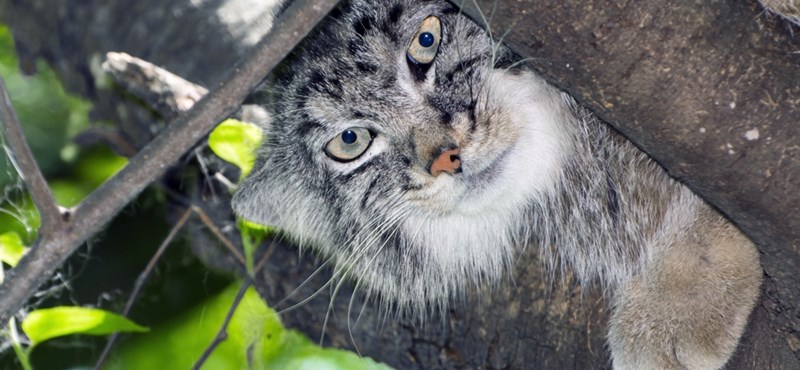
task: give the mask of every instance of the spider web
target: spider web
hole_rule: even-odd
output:
[[[39,225],[38,214],[30,199],[27,195],[23,179],[20,175],[10,154],[11,152],[6,139],[4,135],[0,134],[0,143],[3,149],[0,153],[0,194],[0,234],[8,232],[17,232],[23,240],[29,242],[34,238]]]

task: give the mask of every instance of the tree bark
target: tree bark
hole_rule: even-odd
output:
[[[579,1],[537,0],[506,1],[494,8],[491,0],[476,1],[484,16],[468,1],[463,10],[482,24],[487,17],[495,35],[507,34],[504,41],[524,57],[549,80],[571,94],[663,165],[668,171],[721,210],[759,245],[767,279],[761,306],[768,311],[772,328],[780,332],[796,358],[800,356],[800,193],[797,189],[800,177],[800,38],[796,37],[796,27],[766,12],[756,1],[619,1],[583,0]]]
[[[678,177],[725,212],[760,245],[768,277],[761,303],[753,314],[747,335],[729,369],[800,369],[800,291],[800,215],[793,212],[800,204],[800,194],[791,190],[800,173],[797,121],[800,55],[790,53],[800,48],[782,24],[761,14],[756,4],[745,1],[613,2],[594,0],[499,1],[490,23],[496,36],[513,26],[504,40],[519,54],[532,58],[533,65],[552,81],[614,125]],[[358,348],[361,353],[402,369],[521,368],[606,368],[610,364],[604,342],[607,307],[597,287],[577,287],[569,275],[549,284],[529,248],[504,283],[473,293],[465,302],[454,302],[445,317],[430,316],[422,326],[412,318],[397,318],[369,302],[364,308],[358,294],[352,301],[345,286],[329,308],[331,289],[322,288],[330,275],[324,270],[279,309],[321,290],[321,296],[282,316],[286,326],[299,328],[315,339],[322,335],[325,316],[330,311],[332,319],[325,330],[325,342],[339,347]],[[94,74],[99,57],[109,51],[122,51],[158,64],[196,83],[212,88],[223,74],[267,30],[274,7],[254,0],[198,1],[189,0],[121,2],[89,1],[0,0],[0,20],[11,25],[24,65],[31,67],[33,58],[43,58],[54,66],[68,88],[95,101],[94,119],[115,122],[121,134],[139,148],[159,129],[154,113],[116,91],[100,90]],[[300,258],[295,249],[280,246],[263,272],[259,291],[273,305],[313,274],[319,264],[310,257]],[[226,214],[227,200],[213,202]],[[264,17],[235,18],[239,14],[260,14]],[[492,9],[492,1],[479,2],[484,10]],[[464,8],[474,17],[474,8]]]

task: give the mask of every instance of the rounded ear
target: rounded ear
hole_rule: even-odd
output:
[[[272,122],[272,115],[267,109],[260,105],[256,104],[246,104],[241,106],[240,111],[240,121],[252,123],[265,131],[268,129]]]
[[[232,199],[231,204],[234,214],[238,217],[253,223],[264,225],[275,225],[277,219],[274,215],[275,207],[271,205],[272,196],[269,192],[268,177],[263,167],[262,158],[258,158],[252,172],[238,185],[237,190]],[[253,123],[265,132],[272,123],[272,115],[264,106],[256,104],[243,104],[239,112],[241,121]]]
[[[239,185],[237,190],[232,199],[231,204],[233,210],[236,216],[253,223],[269,226],[273,226],[278,224],[279,217],[276,213],[276,208],[273,203],[274,201],[274,194],[269,190],[274,187],[269,185],[268,177],[263,169],[256,169]]]

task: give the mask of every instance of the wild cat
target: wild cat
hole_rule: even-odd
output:
[[[607,335],[614,369],[714,369],[722,367],[733,354],[758,295],[762,272],[757,249],[740,231],[621,136],[525,66],[514,55],[446,1],[398,0],[373,1],[353,0],[342,4],[281,69],[270,107],[274,115],[252,174],[241,184],[231,204],[241,218],[276,226],[300,246],[309,246],[331,261],[338,273],[353,279],[371,295],[394,302],[400,308],[420,312],[465,292],[472,285],[501,279],[518,253],[535,253],[525,245],[536,245],[543,262],[556,272],[570,267],[583,283],[598,279],[609,293],[612,311]]]

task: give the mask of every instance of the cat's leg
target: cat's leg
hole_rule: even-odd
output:
[[[670,231],[674,236],[655,248],[643,274],[621,287],[615,294],[609,332],[609,342],[615,369],[718,369],[726,363],[735,350],[758,295],[762,274],[757,249],[745,236],[704,204],[700,204],[694,212],[697,221],[687,229]]]

